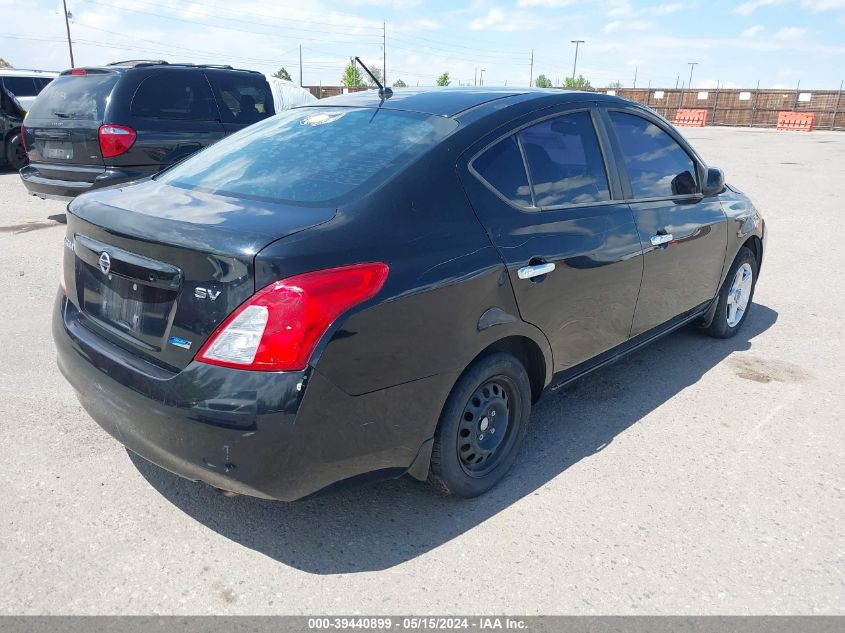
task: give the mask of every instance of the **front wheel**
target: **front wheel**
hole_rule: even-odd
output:
[[[20,135],[15,135],[10,137],[6,145],[6,159],[13,169],[19,170],[28,164],[28,157],[23,145]]]
[[[744,246],[739,252],[720,290],[713,319],[709,326],[703,329],[705,333],[716,338],[730,338],[737,333],[745,321],[751,307],[758,273],[758,263],[754,253]]]
[[[446,403],[435,435],[430,468],[429,482],[442,493],[467,498],[478,496],[495,486],[513,466],[527,430],[531,406],[531,387],[525,368],[515,357],[504,353],[495,353],[483,357],[470,366],[456,384]]]

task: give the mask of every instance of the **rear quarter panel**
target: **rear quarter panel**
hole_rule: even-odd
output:
[[[381,261],[391,267],[387,282],[379,295],[335,323],[311,359],[318,371],[347,393],[357,395],[443,373],[460,372],[487,346],[510,335],[525,335],[536,342],[551,363],[547,342],[537,328],[521,322],[504,264],[471,209],[456,174],[454,149],[448,144],[435,149],[377,191],[340,210],[332,221],[274,243],[256,257],[256,287],[305,271],[362,262]],[[478,326],[483,313],[496,306],[506,315],[493,327]],[[448,392],[436,395],[438,411]]]

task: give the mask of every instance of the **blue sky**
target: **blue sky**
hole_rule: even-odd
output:
[[[600,87],[617,80],[629,88],[637,74],[637,86],[670,87],[689,80],[689,62],[696,62],[692,86],[710,89],[719,81],[730,87],[774,87],[837,88],[845,75],[845,0],[737,0],[728,2],[523,0],[301,0],[297,1],[215,0],[194,3],[165,0],[68,0],[76,65],[95,65],[119,59],[147,58],[215,63],[272,71],[284,65],[298,81],[300,43],[303,51],[303,83],[336,85],[350,54],[381,66],[383,21],[387,26],[387,70],[389,83],[401,77],[408,85],[431,85],[441,72],[449,71],[454,83],[473,83],[482,70],[485,85],[528,85],[534,49],[534,78],[541,72],[557,83],[572,72],[574,39],[586,40],[579,50],[578,71]],[[3,22],[0,26],[0,55],[17,67],[61,70],[69,66],[60,0],[0,0]]]

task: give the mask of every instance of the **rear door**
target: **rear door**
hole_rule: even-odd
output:
[[[77,70],[78,74],[63,74],[48,85],[40,94],[33,104],[25,121],[30,162],[37,165],[42,175],[49,178],[55,177],[72,180],[75,173],[80,180],[92,182],[95,176],[105,170],[99,144],[98,131],[104,119],[107,105],[120,75],[114,72],[93,70]]]
[[[130,121],[115,120],[108,123],[128,125],[137,131],[136,142],[128,152],[109,160],[109,164],[126,167],[148,165],[153,165],[165,168],[220,140],[225,135],[219,113],[209,85],[203,73],[194,69],[166,69],[154,68],[140,82],[131,99],[129,110]]]
[[[221,118],[226,134],[230,134],[256,122],[275,114],[272,92],[265,77],[257,73],[221,70],[205,70],[206,74],[213,89],[220,113]]]
[[[644,268],[643,281],[632,329],[632,336],[640,334],[700,307],[715,296],[725,259],[727,240],[726,218],[718,198],[705,198],[701,193],[701,166],[669,129],[656,118],[638,112],[609,110],[608,115],[611,138],[619,156],[624,188],[636,221],[644,252]]]
[[[469,198],[506,263],[522,318],[538,327],[547,335],[553,351],[555,371],[566,370],[627,340],[642,275],[641,246],[631,210],[623,200],[614,168],[608,170],[604,159],[606,139],[591,108],[563,110],[526,123],[494,141],[471,159],[465,177]]]

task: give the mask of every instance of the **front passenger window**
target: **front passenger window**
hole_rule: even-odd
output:
[[[687,152],[670,136],[658,126],[639,116],[618,112],[611,112],[610,116],[619,141],[635,198],[660,198],[698,193],[695,164]]]

